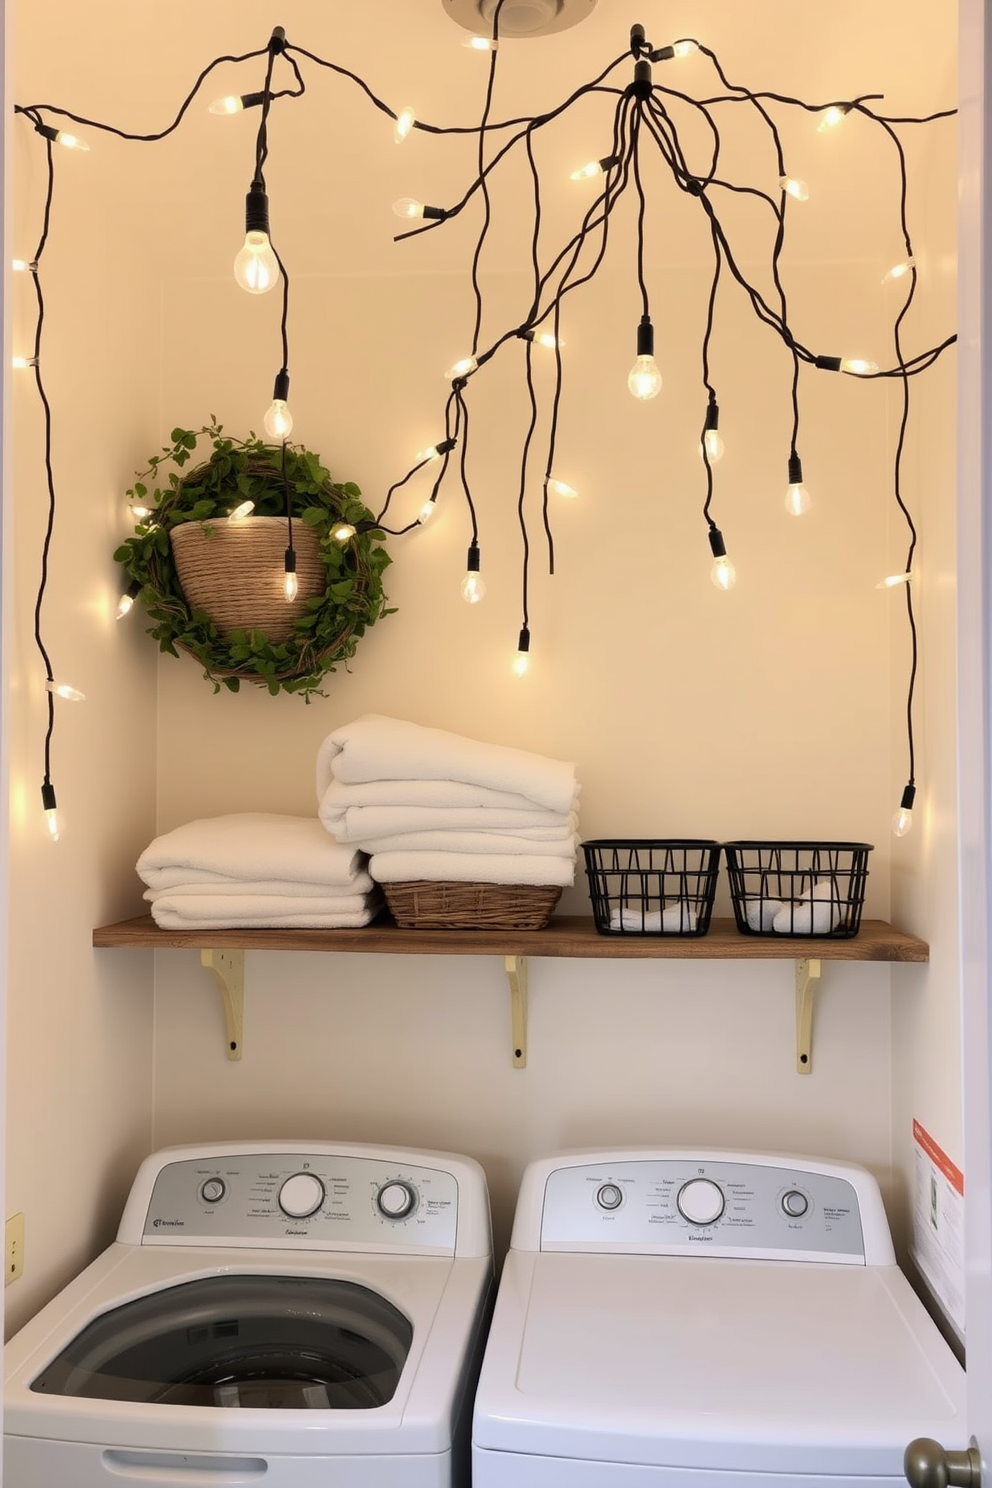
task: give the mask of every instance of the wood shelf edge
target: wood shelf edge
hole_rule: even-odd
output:
[[[858,935],[848,939],[741,936],[732,919],[714,919],[707,936],[671,937],[598,935],[589,916],[559,916],[541,931],[422,930],[400,928],[387,919],[359,929],[229,929],[168,930],[157,926],[149,914],[95,928],[91,941],[96,948],[150,947],[159,949],[212,947],[278,951],[297,950],[344,953],[463,955],[521,955],[558,958],[630,959],[825,960],[925,963],[930,959],[928,943],[881,920],[863,920]]]

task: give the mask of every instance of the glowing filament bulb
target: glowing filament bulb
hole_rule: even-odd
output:
[[[891,267],[882,278],[882,283],[893,282],[904,277],[912,271],[916,266],[914,258],[910,258],[902,262],[896,264]]]
[[[698,44],[694,39],[687,38],[676,42],[673,46],[674,56],[680,58],[693,54],[698,51]]]
[[[254,509],[255,505],[254,501],[246,499],[233,509],[229,514],[228,521],[232,523],[238,523],[244,520],[251,514]]]
[[[486,591],[486,586],[480,572],[480,552],[477,541],[473,540],[468,549],[465,575],[461,583],[460,590],[462,598],[469,604],[476,604],[484,598]]]
[[[293,419],[285,401],[275,398],[264,415],[263,424],[266,433],[275,440],[284,440],[291,433],[293,426]]]
[[[42,800],[46,823],[50,838],[54,843],[59,841],[59,825],[57,815],[57,803],[54,788],[48,780],[42,784],[41,790]]]
[[[87,153],[90,149],[89,144],[81,139],[69,133],[58,131],[56,138],[58,143],[69,149]]]
[[[713,526],[709,530],[708,539],[714,561],[711,568],[710,578],[714,586],[723,591],[727,591],[734,587],[736,580],[736,570],[727,555],[725,543],[720,530]]]
[[[409,197],[405,197],[397,200],[393,203],[392,210],[399,217],[409,220],[421,219],[425,216],[426,208],[424,203]]]
[[[448,453],[455,448],[456,440],[451,438],[440,441],[437,445],[429,446],[417,453],[414,458],[414,466],[433,461]]]
[[[451,380],[466,377],[477,369],[478,364],[474,355],[458,359],[444,374],[446,379]]]
[[[399,144],[403,142],[411,132],[416,121],[414,111],[409,107],[405,107],[400,111],[394,123],[393,136],[395,143]]]
[[[849,374],[860,376],[869,376],[878,372],[878,366],[876,362],[859,358],[842,358],[840,370]]]
[[[116,619],[121,621],[132,609],[136,599],[141,590],[141,583],[135,580],[131,582],[127,589],[120,597],[116,611]]]
[[[724,442],[718,431],[719,419],[719,408],[714,396],[711,394],[707,409],[704,425],[704,433],[700,452],[711,465],[721,459],[724,453]]]
[[[818,132],[828,132],[836,128],[843,120],[850,111],[850,105],[834,105],[827,108],[818,126]]]
[[[636,347],[637,355],[628,377],[628,389],[637,400],[644,401],[652,399],[661,391],[662,379],[660,372],[654,360],[654,333],[650,317],[643,313],[637,330]]]
[[[577,181],[591,179],[606,172],[616,162],[615,157],[610,156],[587,162],[570,172],[570,180]]]
[[[911,572],[904,572],[904,573],[888,575],[876,585],[876,589],[883,590],[893,588],[911,582],[913,576]]]
[[[418,525],[424,525],[429,521],[436,511],[436,499],[432,497],[424,503],[418,515],[417,519]]]
[[[19,355],[12,356],[11,366],[15,369],[22,370],[38,365],[38,357],[26,357]]]
[[[548,482],[548,491],[558,496],[570,499],[578,497],[578,493],[575,489],[565,482],[556,478],[551,478]]]
[[[788,485],[785,500],[785,509],[790,515],[800,516],[808,511],[810,503],[809,493],[802,482]]]
[[[214,115],[221,116],[236,114],[244,109],[243,97],[230,95],[215,100],[209,104],[209,112]]]
[[[253,294],[262,294],[271,289],[277,280],[279,272],[278,264],[267,232],[250,231],[246,233],[245,241],[234,262],[234,276],[240,287]]]
[[[296,571],[296,551],[290,547],[285,550],[284,569],[284,593],[286,601],[291,603],[298,597],[298,581]]]
[[[892,820],[892,829],[895,836],[901,837],[907,834],[912,826],[912,816],[915,799],[915,787],[914,783],[909,783],[904,789],[899,807]]]
[[[804,202],[809,199],[809,188],[805,181],[788,176],[782,176],[779,183],[782,191],[797,201]]]
[[[498,49],[498,41],[491,38],[479,35],[472,35],[462,40],[462,46],[468,49],[481,52],[488,51],[494,51]]]
[[[16,258],[12,260],[11,268],[15,272],[23,272],[37,273],[38,268],[37,262],[31,262]]]
[[[343,544],[356,535],[357,529],[352,523],[346,522],[341,522],[332,529],[331,535],[334,540]]]
[[[513,674],[518,677],[523,677],[528,673],[530,658],[529,654],[530,642],[529,629],[525,624],[520,631],[518,642],[518,648],[512,663]]]
[[[53,679],[48,679],[45,684],[47,691],[64,700],[77,702],[85,700],[85,694],[69,684],[57,682]]]

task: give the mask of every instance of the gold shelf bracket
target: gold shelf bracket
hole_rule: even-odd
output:
[[[796,1002],[796,1044],[797,1072],[807,1074],[812,1071],[812,1024],[815,993],[821,980],[821,961],[817,958],[800,958],[795,964]]]
[[[243,1052],[244,1020],[244,951],[240,949],[203,948],[200,953],[202,965],[216,976],[219,987],[226,1027],[227,1059],[240,1062]]]
[[[528,981],[527,960],[526,956],[506,955],[504,959],[505,969],[509,982],[511,1006],[512,1050],[512,1063],[515,1068],[522,1068],[526,1067],[527,1041],[527,999]]]

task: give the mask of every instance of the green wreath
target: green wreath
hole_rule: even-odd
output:
[[[152,510],[137,522],[134,533],[113,555],[130,577],[129,595],[141,599],[153,623],[148,629],[163,651],[175,656],[182,650],[199,660],[216,693],[222,686],[237,693],[242,679],[267,687],[270,693],[319,693],[321,677],[352,656],[365,629],[387,613],[381,575],[391,560],[381,542],[382,536],[355,483],[335,483],[317,455],[298,445],[267,445],[252,434],[243,440],[227,437],[216,420],[198,431],[175,428],[171,445],[152,457],[127,494],[132,503]],[[286,514],[287,492],[292,516],[317,536],[320,561],[327,573],[324,593],[295,601],[299,610],[288,638],[274,644],[260,627],[235,628],[225,639],[209,612],[188,602],[179,580],[170,535],[181,523],[201,523],[204,540],[210,541],[237,505],[253,502],[253,516],[277,518]],[[212,448],[207,460],[179,474],[195,452],[200,435],[209,438]],[[331,534],[344,524],[355,531],[344,540]]]

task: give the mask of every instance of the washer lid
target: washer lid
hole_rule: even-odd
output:
[[[511,1253],[504,1270],[476,1401],[473,1441],[479,1448],[546,1456],[683,1468],[901,1476],[904,1446],[914,1437],[927,1434],[950,1443],[965,1440],[964,1373],[898,1269],[698,1258]]]

